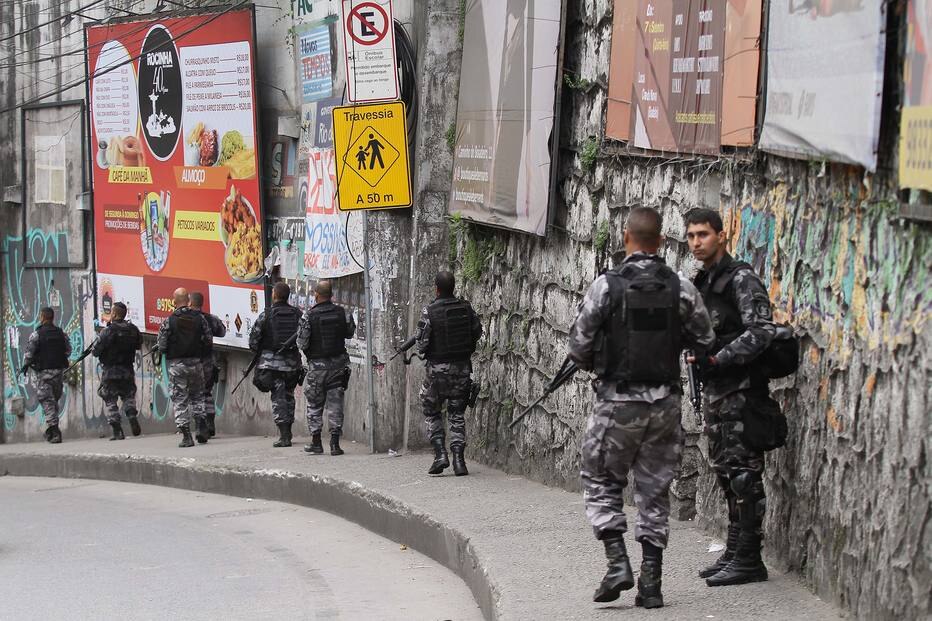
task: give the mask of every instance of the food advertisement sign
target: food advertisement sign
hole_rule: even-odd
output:
[[[98,297],[98,317],[107,322],[113,302],[124,301],[145,331],[154,333],[172,310],[172,291],[179,286],[204,294],[206,310],[218,315],[227,325],[227,337],[216,342],[246,348],[250,328],[264,307],[263,218],[258,170],[256,94],[254,83],[255,52],[252,10],[218,12],[155,20],[136,20],[87,28]]]

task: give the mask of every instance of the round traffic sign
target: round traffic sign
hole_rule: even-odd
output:
[[[360,45],[374,45],[382,41],[388,32],[390,25],[388,15],[382,7],[374,2],[365,2],[354,7],[347,17],[346,30],[352,39]],[[381,18],[381,24],[369,20],[376,15]],[[373,9],[373,12],[364,12],[365,9]],[[357,34],[357,27],[360,28]]]

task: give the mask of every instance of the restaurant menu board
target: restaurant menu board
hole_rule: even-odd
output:
[[[98,300],[98,317],[108,322],[113,302],[127,303],[130,318],[147,332],[157,332],[162,321],[172,312],[172,293],[178,286],[204,293],[205,309],[219,316],[227,325],[227,336],[216,342],[246,348],[250,329],[264,306],[264,251],[258,170],[256,97],[254,83],[255,53],[252,10],[200,14],[172,19],[142,20],[87,28],[93,168]]]

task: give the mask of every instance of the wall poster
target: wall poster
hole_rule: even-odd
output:
[[[904,91],[901,118],[899,157],[899,183],[901,187],[932,191],[932,4],[927,0],[910,0],[908,6],[908,23],[904,77]]]

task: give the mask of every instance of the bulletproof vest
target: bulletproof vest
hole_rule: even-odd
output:
[[[345,340],[347,333],[347,325],[345,311],[342,307],[331,302],[324,302],[316,305],[308,311],[308,321],[310,329],[310,338],[305,353],[309,359],[316,359],[333,357],[346,353]]]
[[[714,355],[744,332],[745,330],[738,307],[734,301],[734,296],[731,285],[734,277],[740,269],[752,269],[750,265],[744,262],[736,261],[730,255],[725,255],[712,274],[704,273],[695,281],[702,296],[708,311],[713,320],[713,327],[716,337],[716,341],[709,353]]]
[[[64,369],[69,366],[66,350],[67,337],[59,327],[49,324],[43,324],[36,329],[39,339],[38,355],[33,367],[39,370]]]
[[[601,379],[652,384],[664,384],[678,381],[680,376],[681,322],[679,311],[680,283],[678,275],[657,257],[651,257],[649,262],[641,261],[625,263],[620,269],[606,272],[611,304],[606,347],[607,359],[603,369],[597,369]]]
[[[201,358],[204,354],[202,317],[199,312],[186,307],[174,311],[169,320],[170,333],[168,347],[166,354],[167,359],[190,358]]]
[[[427,309],[431,330],[426,356],[427,360],[434,362],[449,362],[468,361],[475,350],[475,339],[472,329],[473,312],[469,303],[459,298],[448,297],[435,300]]]
[[[113,321],[109,326],[112,336],[109,346],[102,353],[100,357],[101,362],[109,366],[133,366],[135,362],[136,351],[140,342],[140,335],[138,329],[130,323],[123,321]]]
[[[266,313],[263,328],[262,350],[278,351],[297,331],[301,315],[300,310],[287,304],[274,304]]]

